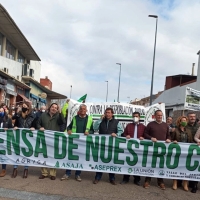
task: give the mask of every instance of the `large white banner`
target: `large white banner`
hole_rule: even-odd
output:
[[[107,107],[109,107],[113,108],[114,112],[115,119],[118,119],[120,123],[121,123],[123,128],[125,128],[127,124],[132,122],[132,113],[135,112],[139,112],[140,114],[140,122],[145,124],[146,125],[150,122],[154,120],[154,112],[159,109],[162,110],[163,114],[163,121],[165,121],[165,105],[164,103],[158,104],[158,103],[151,106],[147,107],[136,105],[125,103],[118,103],[112,102],[114,103],[84,103],[87,107],[87,114],[91,116],[92,116],[93,120],[95,121],[99,119],[104,114]],[[72,119],[78,113],[79,107],[81,103],[74,100],[70,100],[68,110],[68,126]]]
[[[82,134],[73,134],[69,137],[66,133],[49,131],[32,131],[25,129],[19,129],[15,131],[11,130],[0,130],[0,164],[20,165],[40,167],[48,167],[52,168],[88,171],[96,172],[96,171],[108,173],[124,174],[144,176],[155,177],[159,177],[171,179],[200,180],[200,147],[195,144],[178,143],[178,144],[171,143],[167,144],[161,141],[154,143],[148,140],[128,139],[120,137],[114,138],[110,136],[100,135],[90,135],[86,136]]]
[[[190,110],[194,110],[199,111],[200,109],[200,91],[195,90],[189,87],[186,87],[186,92],[185,103],[184,108]]]

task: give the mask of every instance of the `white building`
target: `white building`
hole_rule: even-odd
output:
[[[47,88],[42,84],[40,79],[41,69],[40,59],[33,48],[28,41],[4,7],[0,3],[0,102],[8,105],[18,103],[24,101],[31,101],[33,107],[39,107],[44,104],[50,104],[52,99],[63,99],[67,98],[66,96],[53,91]]]
[[[192,88],[196,90],[200,90],[200,51],[197,53],[199,57],[198,65],[197,76],[187,75],[178,75],[170,76],[166,77],[165,88],[165,89],[161,95],[153,101],[153,103],[157,103],[160,102],[165,103],[166,109],[166,116],[173,116],[176,110],[177,111],[182,111],[182,114],[184,114],[184,107],[186,92],[186,87],[188,87]]]
[[[31,75],[35,80],[40,81],[40,76],[41,70],[40,59],[30,44],[11,17],[4,7],[0,4],[0,69],[4,70],[5,72],[10,74],[12,76],[21,81],[21,77],[24,75]]]

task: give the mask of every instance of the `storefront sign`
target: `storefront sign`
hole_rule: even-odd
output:
[[[187,87],[186,88],[186,94],[184,108],[190,110],[194,110],[199,111],[200,109],[200,91],[192,89],[193,88]]]

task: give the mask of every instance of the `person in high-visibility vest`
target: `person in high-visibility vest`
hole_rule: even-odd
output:
[[[66,129],[67,124],[68,112],[68,108],[70,99],[67,99],[66,103],[64,104],[61,111],[64,117],[65,121],[65,122],[62,126],[61,124],[60,131],[64,132]]]
[[[68,109],[68,104],[70,100],[71,99],[67,99],[66,103],[63,105],[65,106],[63,106],[61,111],[65,119],[67,118],[67,115],[68,111],[67,113]]]
[[[89,134],[90,134],[94,133],[93,126],[93,122],[92,117],[87,115],[87,107],[85,104],[81,104],[79,108],[78,115],[74,116],[71,122],[67,128],[67,132],[69,136],[70,135],[74,133],[82,133],[87,136]],[[63,180],[67,180],[69,179],[71,174],[71,170],[67,169],[66,172],[66,174],[60,179]],[[81,172],[80,170],[76,170],[75,175],[75,179],[80,182],[81,182],[81,176],[80,178]]]

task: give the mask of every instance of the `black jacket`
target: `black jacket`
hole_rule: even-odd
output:
[[[113,118],[111,120],[107,120],[105,117],[100,124],[99,129],[99,134],[109,134],[109,135],[113,133],[117,133],[118,131],[118,130],[117,126],[119,122],[117,122],[119,121]]]
[[[12,120],[6,115],[4,117],[0,117],[0,126],[2,122],[3,124],[2,128],[13,128],[12,124]]]
[[[14,121],[15,119],[15,122],[14,126],[15,126],[19,128],[29,128],[33,127],[36,128],[36,126],[35,115],[32,113],[30,113],[30,114],[25,117],[27,118],[23,118],[21,113],[19,113],[15,114],[12,118]]]

